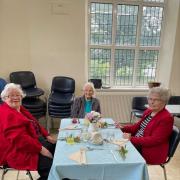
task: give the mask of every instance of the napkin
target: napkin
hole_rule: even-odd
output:
[[[66,127],[61,129],[61,128],[58,130],[77,130],[82,128],[77,127],[79,126],[75,124],[71,124]]]
[[[80,150],[70,155],[69,154],[69,159],[70,159],[79,163],[80,164],[86,164],[86,149],[82,148],[80,148]]]
[[[122,146],[129,141],[127,140],[129,139],[118,139],[120,140],[115,140],[111,141],[112,144],[116,144],[117,145]]]

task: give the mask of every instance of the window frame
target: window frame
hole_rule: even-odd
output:
[[[160,60],[161,47],[163,40],[163,32],[165,20],[165,10],[166,0],[163,3],[145,2],[142,0],[88,0],[88,13],[87,17],[88,21],[88,28],[87,26],[88,37],[87,41],[88,41],[87,59],[88,59],[87,67],[88,71],[88,77],[90,80],[90,49],[93,48],[97,48],[110,49],[111,51],[110,72],[110,88],[113,89],[122,89],[126,88],[130,89],[143,88],[148,88],[148,83],[147,85],[137,86],[136,83],[137,72],[138,68],[137,64],[139,59],[139,52],[142,50],[158,50],[159,52],[157,65],[156,70],[156,80],[158,80],[159,73],[160,69],[160,64],[161,58]],[[112,30],[112,44],[110,45],[91,45],[90,42],[90,28],[91,24],[90,19],[90,6],[92,2],[97,3],[111,3],[113,8],[112,13],[113,18],[112,25],[113,23]],[[115,42],[116,31],[117,21],[117,13],[116,9],[117,5],[121,5],[122,4],[133,5],[137,5],[139,8],[138,12],[137,25],[136,40],[136,44],[134,45],[125,45],[116,45]],[[140,45],[141,23],[143,10],[143,6],[148,6],[152,7],[153,6],[158,7],[162,7],[163,9],[163,19],[161,23],[161,27],[160,44],[159,46],[140,46]],[[115,67],[114,69],[115,61],[115,50],[118,49],[131,49],[135,50],[134,66],[133,71],[133,76],[132,85],[128,86],[124,86],[124,85],[120,86],[116,86],[113,84],[115,76],[114,77]]]

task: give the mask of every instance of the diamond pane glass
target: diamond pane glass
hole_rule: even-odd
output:
[[[111,50],[109,49],[91,48],[90,51],[90,70],[89,74],[90,76],[90,80],[92,78],[102,79],[103,86],[104,85],[110,85],[110,70],[111,54]]]
[[[137,80],[136,78],[137,85],[147,85],[147,82],[150,81],[154,81],[156,78],[156,72],[158,59],[159,51],[155,50],[141,50],[139,54],[139,58],[137,70]]]
[[[127,86],[132,85],[133,77],[134,62],[135,54],[135,50],[123,49],[119,49],[115,50],[115,74],[114,85],[119,86]]]
[[[130,5],[118,5],[117,8],[117,19],[116,36],[116,44],[119,45],[135,45],[136,43],[136,32],[137,28],[138,10],[138,6]]]
[[[140,45],[143,46],[160,46],[160,42],[161,28],[163,13],[163,8],[161,7],[143,7],[143,12],[142,25],[141,30]]]
[[[112,42],[112,4],[104,3],[91,3],[90,14],[90,41],[91,45],[96,45],[111,44]]]

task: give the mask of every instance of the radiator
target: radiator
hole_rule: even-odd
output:
[[[112,94],[106,93],[102,93],[98,92],[97,94],[96,92],[96,97],[100,100],[101,110],[102,116],[105,118],[111,118],[114,120],[120,121],[122,123],[129,123],[130,121],[131,106],[132,102],[132,97],[137,96],[139,96],[139,93],[138,95],[132,94],[118,94],[116,93]],[[143,95],[142,93],[141,95]]]

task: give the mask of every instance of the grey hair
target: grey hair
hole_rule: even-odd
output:
[[[23,98],[24,97],[26,96],[21,87],[19,84],[11,83],[10,83],[6,84],[6,85],[1,93],[1,97],[4,102],[7,96],[8,96],[10,91],[13,90],[17,90]]]
[[[92,89],[94,94],[95,92],[94,84],[92,82],[89,82],[85,83],[83,87],[83,92],[87,86],[90,86]]]
[[[158,94],[161,100],[165,102],[165,104],[167,104],[170,97],[170,93],[168,89],[161,87],[154,87],[150,89],[148,95],[149,96],[152,94]]]

